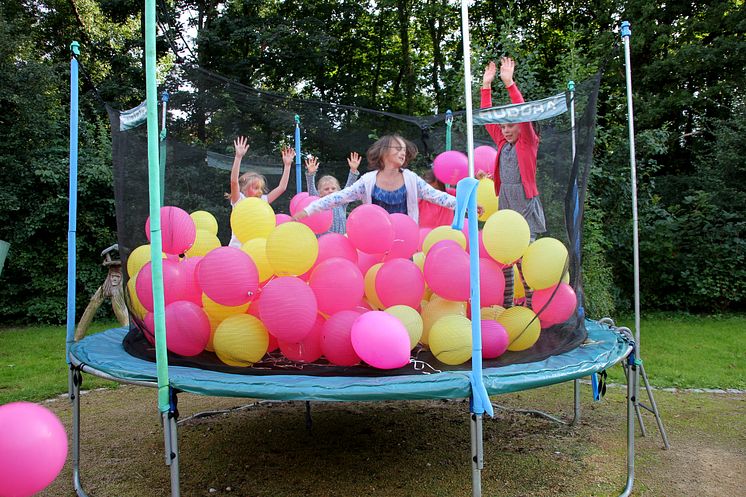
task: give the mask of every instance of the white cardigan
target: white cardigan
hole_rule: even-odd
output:
[[[449,209],[456,209],[456,198],[449,194],[435,189],[413,172],[407,169],[402,169],[406,191],[407,205],[407,214],[417,222],[419,217],[418,201],[422,199]],[[308,205],[304,210],[309,215],[355,201],[361,201],[365,203],[372,203],[372,193],[376,183],[378,170],[366,173],[353,185],[342,190],[326,196]]]

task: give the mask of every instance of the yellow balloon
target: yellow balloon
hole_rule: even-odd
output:
[[[471,322],[467,317],[456,315],[447,315],[437,320],[433,325],[430,331],[429,343],[430,349],[435,357],[440,361],[449,365],[457,365],[462,364],[470,359],[472,355],[472,343]]]
[[[480,313],[481,311],[481,320],[490,320],[497,321],[498,316],[505,311],[504,307],[496,305],[485,307],[481,308]]]
[[[428,233],[423,242],[422,250],[426,255],[430,248],[436,243],[443,240],[451,240],[455,241],[464,249],[466,249],[466,238],[463,232],[454,229],[447,225],[445,226],[438,226]]]
[[[523,256],[522,267],[522,271],[526,282],[529,287],[535,289],[542,289],[554,286],[560,283],[569,263],[568,251],[562,242],[554,238],[547,237],[536,240],[528,247]]]
[[[466,303],[450,301],[433,295],[433,298],[424,306],[422,311],[423,325],[423,333],[420,342],[424,345],[428,345],[429,341],[429,334],[434,323],[444,316],[451,315],[457,315],[466,316]]]
[[[274,273],[279,276],[298,276],[308,271],[316,261],[318,254],[318,241],[312,230],[304,224],[296,222],[287,222],[276,227],[267,237],[266,248],[266,254]]]
[[[521,275],[516,264],[513,267],[514,291],[514,299],[521,299],[526,296],[525,289],[521,277]]]
[[[203,230],[207,231],[213,235],[217,235],[218,231],[218,223],[216,219],[212,214],[208,212],[203,210],[199,210],[191,213],[190,216],[193,220],[195,224],[196,230]]]
[[[424,271],[425,254],[422,252],[418,252],[414,254],[413,255],[413,262],[419,267],[421,271]]]
[[[204,229],[197,229],[196,234],[195,241],[191,248],[189,248],[186,252],[187,257],[203,256],[212,250],[221,246],[220,241],[216,235]]]
[[[259,281],[263,282],[269,279],[274,273],[271,265],[267,256],[266,250],[267,240],[263,238],[255,238],[243,244],[241,250],[248,254],[254,262],[258,270],[259,276]]]
[[[508,351],[520,351],[525,350],[533,346],[539,338],[541,327],[539,319],[532,310],[521,306],[515,306],[507,309],[498,316],[497,321],[504,326],[509,336]]]
[[[377,273],[384,263],[377,263],[370,267],[366,273],[364,280],[365,295],[370,305],[376,310],[384,309],[384,307],[376,293],[375,284]]]
[[[410,338],[410,349],[413,349],[418,343],[422,335],[423,327],[423,320],[419,313],[411,307],[403,305],[395,305],[386,309],[385,312],[399,319],[404,326],[406,328]]]
[[[242,314],[229,317],[224,320],[218,325],[213,338],[213,345],[215,353],[222,362],[234,366],[250,366],[257,362],[266,354],[269,344],[269,338],[267,330],[261,321],[255,317],[247,314]]]
[[[564,273],[561,280],[563,283],[570,284],[570,278],[569,271],[568,271]]]
[[[127,283],[127,291],[129,299],[129,309],[138,319],[142,320],[147,313],[148,312],[141,303],[136,293],[135,284],[137,279],[131,276]]]
[[[222,319],[215,318],[207,314],[210,325],[210,337],[206,346],[205,345],[205,350],[212,352],[214,352],[214,347],[213,342],[216,330],[222,321]]]
[[[522,256],[529,244],[530,238],[530,230],[527,222],[518,212],[508,209],[498,210],[498,211],[488,218],[483,228],[483,242],[486,250],[493,259],[504,264],[511,264]]]
[[[151,261],[151,244],[146,244],[137,247],[130,253],[127,259],[127,273],[130,280],[135,279],[141,268],[147,263]],[[165,253],[162,253],[162,258],[166,258]]]
[[[478,217],[479,221],[485,221],[498,210],[498,198],[495,193],[493,180],[486,177],[479,180],[477,191],[477,204],[483,208],[483,213]]]
[[[231,228],[238,240],[244,243],[254,238],[266,238],[274,230],[276,223],[276,216],[270,205],[265,201],[255,197],[249,197],[241,200],[234,206],[230,218],[230,222]]]
[[[210,299],[204,292],[202,295],[202,300],[203,308],[208,315],[208,317],[221,321],[232,315],[240,314],[244,314],[249,307],[250,303],[237,306],[228,306],[222,305]]]

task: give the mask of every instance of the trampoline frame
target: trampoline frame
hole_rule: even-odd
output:
[[[120,383],[158,389],[158,381],[144,380],[136,380],[116,376],[82,361],[71,351],[69,355],[70,364],[69,377],[69,397],[72,404],[72,458],[73,484],[77,497],[89,497],[82,485],[80,457],[81,453],[80,390],[84,373]],[[636,373],[639,363],[636,352],[636,345],[627,329],[614,327],[613,322],[608,318],[600,322],[609,325],[612,330],[627,343],[621,358],[604,368],[598,367],[597,372],[620,362],[625,369],[627,408],[627,475],[625,488],[619,497],[625,497],[631,494],[634,481],[634,444]],[[161,413],[161,419],[164,430],[164,462],[170,468],[171,497],[181,497],[179,463],[177,396],[179,392],[169,384],[170,407],[168,411]],[[483,415],[469,411],[472,481],[472,497],[482,497],[481,472],[484,464]],[[574,415],[571,421],[564,421],[557,417],[538,410],[517,410],[515,411],[539,416],[552,421],[572,426],[580,420],[579,378],[589,376],[587,370],[570,379],[552,381],[540,386],[564,383],[574,381]],[[252,376],[239,375],[246,380]],[[470,404],[474,402],[474,397],[470,396]],[[537,387],[530,387],[521,390],[533,389]],[[189,392],[205,395],[201,392]]]

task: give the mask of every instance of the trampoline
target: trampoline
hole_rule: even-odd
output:
[[[570,265],[570,283],[577,293],[577,308],[571,317],[555,325],[553,335],[572,335],[557,352],[530,354],[494,367],[488,361],[483,368],[479,318],[472,320],[472,360],[458,367],[440,367],[435,363],[412,358],[407,370],[390,374],[350,369],[350,373],[315,374],[311,371],[273,371],[267,374],[242,374],[237,371],[171,362],[166,352],[165,327],[155,322],[156,342],[152,360],[137,356],[126,346],[130,328],[114,328],[73,342],[75,279],[75,258],[69,258],[67,360],[70,366],[69,389],[73,407],[72,459],[74,488],[78,496],[86,496],[81,480],[80,455],[80,390],[83,372],[118,382],[157,389],[165,439],[165,460],[171,471],[171,497],[180,496],[176,402],[178,393],[283,401],[336,402],[446,399],[470,399],[472,496],[481,496],[481,471],[484,467],[482,423],[484,413],[493,414],[493,404],[489,397],[573,381],[575,390],[573,425],[580,420],[579,381],[622,362],[627,377],[627,481],[622,496],[630,495],[634,476],[634,420],[638,362],[635,351],[635,342],[626,328],[616,328],[611,320],[594,321],[585,318],[582,289],[581,260],[582,205],[593,146],[593,124],[577,132],[574,113],[573,86],[568,95],[557,98],[572,103],[568,135],[572,135],[572,148],[545,160],[547,170],[564,168],[570,171],[565,179],[541,187],[548,206],[554,195],[562,207],[556,212],[568,234],[567,244],[570,248],[564,271],[566,277]],[[153,130],[157,131],[154,90],[155,81],[148,72],[148,135],[137,129],[122,131],[119,112],[111,109],[118,236],[126,257],[138,243],[133,237],[135,223],[143,222],[144,204],[128,194],[138,190],[138,153],[147,148],[145,166],[148,170],[151,213],[157,213],[164,198],[175,190],[161,190],[157,177],[166,173],[158,168],[158,146]],[[69,253],[75,254],[75,231],[77,170],[77,59],[71,61],[71,175]],[[469,212],[469,239],[477,240],[477,185],[472,164],[469,177],[459,181],[454,229],[463,229],[465,212]],[[184,145],[181,151],[185,166],[172,168],[178,174],[190,173],[189,167],[220,160]],[[479,316],[479,252],[473,249],[470,254],[472,316]],[[432,125],[442,118],[433,116],[423,120],[413,120],[422,134],[421,149],[431,148]],[[469,81],[466,77],[467,107],[467,149],[473,150]],[[155,215],[150,234],[156,255],[160,252],[160,226]],[[599,80],[595,81],[595,92],[588,99],[586,118],[595,123],[595,100]],[[193,199],[206,182],[191,181],[188,195]],[[468,52],[468,29],[465,29],[465,72],[470,75]],[[158,284],[154,268],[153,285],[163,294],[163,279]],[[226,91],[231,83],[219,80],[220,91]],[[257,106],[256,112],[272,116],[264,106]],[[141,331],[144,319],[135,319],[134,327]],[[160,156],[164,162],[167,146],[162,141]],[[555,421],[561,421],[548,414],[532,411]],[[171,154],[182,145],[172,143]],[[296,124],[296,150],[300,131]],[[332,136],[322,129],[319,136]],[[519,112],[521,121],[527,115]]]

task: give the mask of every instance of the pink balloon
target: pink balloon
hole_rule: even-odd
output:
[[[382,304],[386,307],[397,305],[405,305],[416,309],[420,305],[425,289],[425,280],[422,272],[416,264],[408,259],[399,258],[384,262],[376,274],[375,285],[376,292]]]
[[[371,254],[379,254],[384,253],[390,250],[394,239],[394,228],[389,215],[382,207],[372,204],[364,204],[355,208],[348,217],[346,227],[348,237],[352,243],[358,250]]]
[[[162,276],[165,305],[184,298],[185,288],[184,279],[185,277],[180,268],[179,262],[166,259],[162,261]],[[135,285],[137,296],[145,309],[152,312],[154,308],[152,281],[152,262],[147,262],[138,273]]]
[[[333,214],[332,210],[324,210],[299,220],[299,221],[307,226],[316,234],[321,234],[327,232],[331,227],[333,220]],[[308,196],[297,202],[296,208],[297,212],[301,210],[320,198],[316,196]]]
[[[26,402],[14,402],[0,406],[0,495],[23,497],[34,495],[48,486],[57,476],[63,468],[67,455],[67,437],[64,427],[56,415],[48,409],[37,404]]]
[[[453,150],[443,152],[436,156],[433,162],[433,171],[437,179],[446,184],[454,185],[460,180],[464,178],[468,175],[468,157],[463,152]]]
[[[397,258],[402,258],[409,259],[418,250],[417,246],[419,241],[419,228],[416,222],[410,216],[400,213],[395,213],[390,215],[391,220],[394,228],[394,239],[391,247],[383,260],[389,260]]]
[[[360,363],[360,358],[355,351],[352,345],[351,336],[351,329],[354,322],[362,314],[355,310],[345,310],[332,315],[325,323],[322,330],[321,343],[321,347],[324,355],[330,363],[340,366],[352,366]]]
[[[509,336],[503,325],[494,320],[481,320],[482,354],[483,358],[490,359],[498,357],[506,351],[509,344]]]
[[[193,245],[196,238],[196,227],[194,221],[186,211],[177,207],[171,206],[165,206],[161,208],[160,215],[162,246],[162,251],[171,254],[181,254],[185,252]],[[147,218],[145,227],[146,235],[149,242],[150,240],[150,217]]]
[[[276,219],[276,226],[292,221],[292,217],[288,215],[283,213],[279,213],[275,215]]]
[[[479,262],[480,280],[480,307],[486,307],[496,305],[503,305],[505,286],[505,278],[501,268],[494,260],[486,258],[480,258]]]
[[[474,149],[474,161],[475,173],[481,171],[490,175],[493,175],[497,156],[497,150],[491,146],[483,145]]]
[[[383,261],[384,254],[366,254],[368,253],[358,251],[358,266],[360,270],[363,275],[367,274],[367,271],[374,265],[378,263]]]
[[[254,298],[259,286],[259,277],[257,267],[249,255],[238,248],[226,246],[214,249],[204,256],[197,270],[198,281],[203,292],[211,299],[217,303],[227,306],[235,306],[242,305]]]
[[[535,291],[532,298],[532,308],[539,318],[542,328],[547,328],[555,324],[562,323],[571,317],[577,306],[577,297],[572,287],[568,284],[564,283],[560,283],[559,285]]]
[[[293,343],[302,341],[311,331],[315,323],[318,311],[317,301],[313,291],[305,282],[295,277],[280,277],[270,281],[264,288],[260,300],[260,307],[259,311],[262,321],[270,333],[280,340]]]
[[[465,301],[469,299],[470,293],[469,268],[469,256],[456,242],[449,240],[443,240],[432,246],[425,259],[423,274],[428,285],[438,296],[454,301]]]
[[[372,311],[360,315],[353,324],[351,330],[351,341],[356,354],[364,361],[371,366],[380,369],[393,369],[403,367],[409,363],[410,355],[410,348],[409,335],[406,329],[399,319],[382,311]]]
[[[348,238],[338,233],[329,232],[318,238],[319,249],[316,266],[327,259],[334,257],[341,257],[349,260],[356,264],[358,263],[358,253]]]
[[[319,359],[322,354],[321,340],[322,332],[325,322],[324,318],[318,314],[312,329],[306,337],[299,342],[287,342],[279,340],[278,341],[281,352],[289,359],[296,362],[311,363]]]
[[[424,241],[427,236],[432,230],[434,228],[426,227],[421,227],[419,230],[418,251],[422,251]]]
[[[364,294],[364,279],[357,265],[349,260],[337,257],[326,260],[319,264],[313,271],[309,280],[309,285],[315,294],[319,310],[326,314],[333,314],[342,310],[353,308],[359,303]]]
[[[166,326],[166,341],[168,350],[176,354],[187,357],[197,355],[203,351],[210,337],[210,324],[208,316],[200,306],[192,302],[181,300],[170,304],[165,308]]]
[[[153,312],[147,312],[143,319],[143,323],[144,327],[140,329],[147,340],[151,345],[155,345],[155,329],[154,316]]]
[[[290,201],[289,208],[291,215],[295,215],[298,209],[298,205],[300,201],[310,196],[308,192],[300,192],[294,195]]]
[[[449,195],[456,196],[457,191],[455,187],[446,187],[445,189],[446,193],[451,194]]]
[[[186,300],[194,303],[200,306],[202,305],[202,290],[197,279],[197,268],[202,259],[201,256],[187,258],[180,262],[179,268],[182,274],[182,279],[181,279],[183,287],[182,296],[182,300]]]

